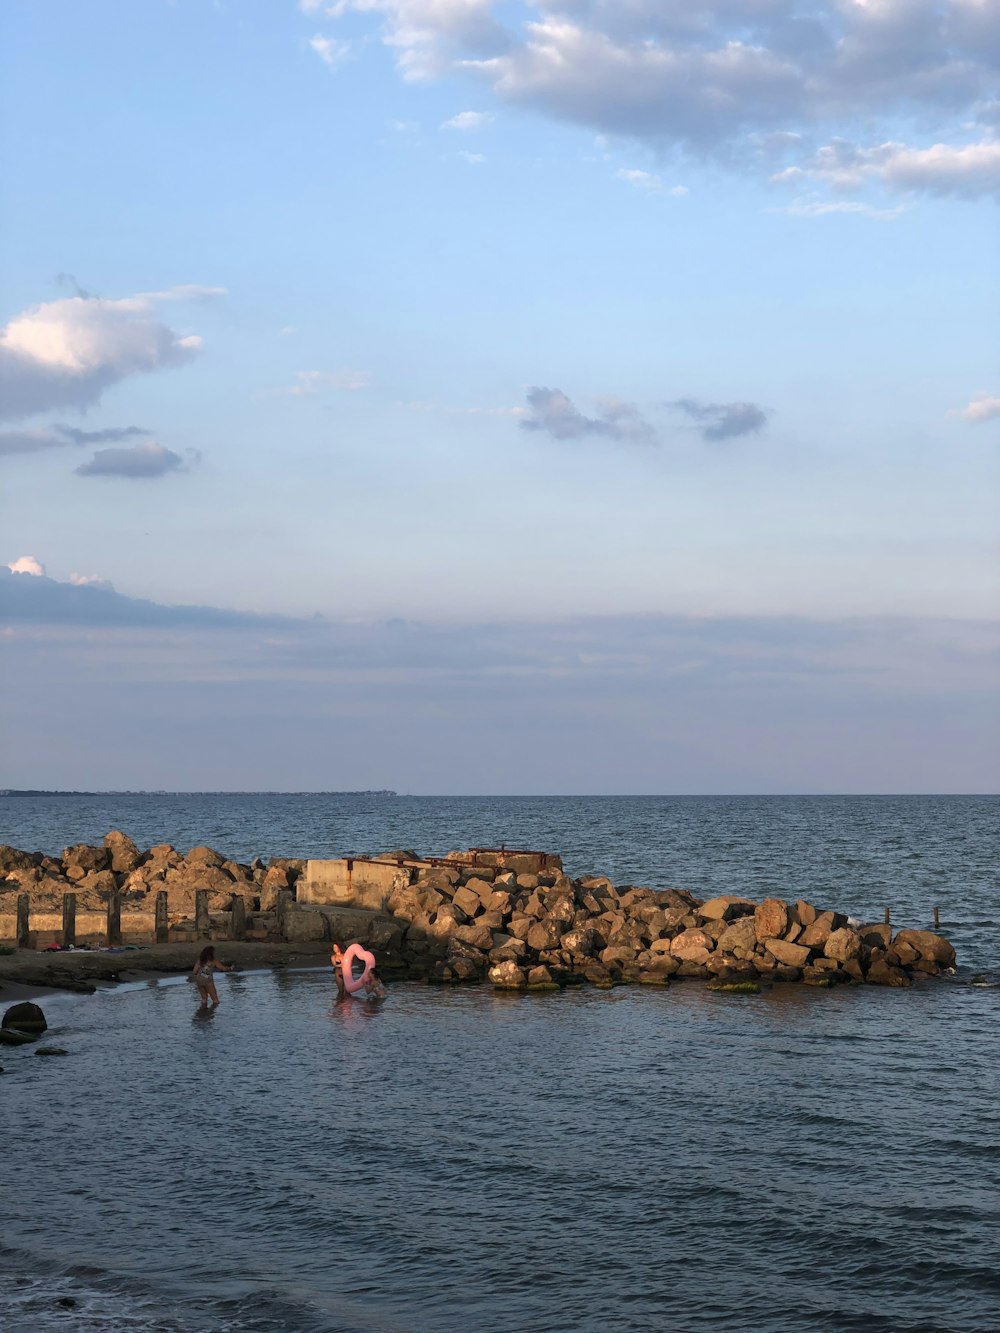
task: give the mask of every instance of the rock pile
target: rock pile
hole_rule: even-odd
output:
[[[427,957],[431,977],[441,981],[488,980],[503,990],[548,990],[581,980],[603,988],[626,980],[662,985],[674,978],[702,978],[720,988],[750,989],[764,980],[827,986],[847,982],[908,987],[916,975],[932,976],[955,964],[955,951],[945,938],[923,930],[900,930],[894,936],[888,924],[850,924],[845,914],[821,909],[801,899],[793,903],[774,897],[756,903],[744,897],[726,896],[701,901],[686,891],[640,887],[615,888],[605,876],[569,878],[560,871],[531,874],[508,868],[462,867],[421,870],[414,883],[395,889],[387,905],[394,916],[407,923],[403,947],[413,958]]]
[[[171,915],[192,915],[196,890],[209,890],[209,911],[228,910],[234,893],[246,895],[249,911],[273,911],[279,889],[293,887],[306,862],[302,859],[275,857],[265,863],[258,858],[249,864],[239,863],[206,846],[197,846],[184,855],[169,844],[160,844],[142,852],[125,833],[114,829],[105,836],[102,845],[76,844],[65,848],[58,859],[0,844],[0,910],[4,910],[4,896],[27,892],[34,908],[60,909],[64,892],[75,892],[80,910],[102,910],[117,890],[125,907],[153,906],[156,893],[166,889]]]

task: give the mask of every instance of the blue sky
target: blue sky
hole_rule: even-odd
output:
[[[376,785],[418,791],[996,790],[1000,387],[996,205],[1000,184],[1000,6],[993,0],[766,0],[491,3],[487,0],[152,0],[12,3],[4,6],[2,164],[6,190],[0,347],[4,697],[2,786],[303,787]],[[116,739],[96,754],[64,739],[87,729]],[[249,727],[262,742],[240,753]]]

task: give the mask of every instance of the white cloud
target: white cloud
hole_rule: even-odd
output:
[[[974,423],[980,423],[1000,417],[1000,396],[981,393],[974,396],[965,408],[955,410],[950,414]]]
[[[902,205],[889,209],[881,209],[859,201],[833,200],[814,198],[799,198],[794,200],[788,206],[766,210],[770,212],[786,213],[792,216],[803,218],[813,218],[836,214],[843,214],[863,216],[882,221],[893,221],[906,211]]]
[[[350,54],[352,45],[348,42],[327,38],[320,35],[316,35],[309,40],[310,47],[328,67],[334,68],[344,62]]]
[[[45,576],[45,566],[32,555],[24,555],[11,562],[6,566],[13,574],[26,574],[38,577]]]
[[[472,111],[464,111],[443,122],[440,128],[445,129],[450,129],[467,132],[476,130],[491,122],[494,118],[492,114]]]
[[[689,195],[689,188],[682,185],[678,185],[671,188],[670,192],[672,196],[680,198]]]
[[[481,165],[487,161],[487,157],[484,154],[465,151],[459,151],[456,155],[470,165]]]
[[[651,192],[658,192],[662,190],[662,182],[658,175],[639,169],[623,169],[616,171],[617,178],[638,189]]]
[[[985,140],[960,146],[938,143],[926,149],[912,148],[903,143],[890,141],[870,148],[863,148],[843,140],[836,140],[820,149],[801,167],[789,167],[771,178],[778,182],[795,182],[805,177],[821,180],[839,189],[855,189],[873,182],[899,191],[920,191],[932,194],[967,197],[1000,192],[1000,140]]]
[[[12,318],[0,333],[0,416],[15,418],[61,407],[86,407],[96,402],[107,388],[128,376],[183,365],[201,350],[201,339],[193,335],[179,336],[155,317],[153,293],[115,299],[78,296],[38,305]]]
[[[326,4],[307,2],[308,10],[336,21],[350,14],[375,18],[404,78],[427,80],[458,72],[488,87],[500,101],[527,106],[616,140],[633,139],[660,150],[681,148],[743,165],[752,159],[761,167],[778,152],[808,158],[819,127],[840,131],[853,124],[889,123],[939,127],[932,131],[945,140],[927,147],[897,145],[891,161],[874,162],[862,175],[893,188],[965,195],[996,189],[996,144],[965,142],[968,122],[989,123],[1000,51],[999,0],[700,0],[695,5],[679,0],[528,0],[517,8],[491,0],[344,0]]]
[[[75,572],[71,572],[68,580],[71,585],[81,587],[86,586],[109,590],[113,590],[113,584],[108,580],[96,575],[86,575]]]
[[[295,384],[271,391],[275,393],[296,396],[312,395],[327,389],[352,392],[364,389],[370,385],[371,377],[369,372],[346,369],[333,372],[312,371],[294,371]]]

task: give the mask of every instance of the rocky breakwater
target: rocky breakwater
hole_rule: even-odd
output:
[[[685,890],[614,886],[607,877],[595,875],[571,879],[551,864],[541,873],[520,871],[499,859],[495,866],[460,864],[464,854],[455,854],[456,865],[441,863],[418,870],[409,883],[397,883],[386,901],[389,912],[406,925],[402,950],[415,965],[423,961],[429,978],[442,982],[487,981],[504,990],[543,991],[583,982],[606,988],[626,981],[665,986],[675,979],[702,979],[717,989],[752,990],[773,982],[829,987],[840,983],[905,987],[955,966],[955,950],[944,937],[927,931],[902,929],[894,934],[889,924],[853,922],[844,914],[805,902],[769,897],[760,902],[732,895],[702,901]]]
[[[18,895],[28,894],[32,915],[61,912],[65,893],[74,893],[77,913],[104,913],[115,894],[125,915],[153,917],[157,893],[166,891],[169,923],[182,931],[188,924],[193,931],[197,891],[206,890],[208,910],[216,915],[231,912],[234,896],[242,897],[247,914],[273,912],[281,889],[293,889],[306,861],[281,857],[240,863],[207,846],[194,847],[184,854],[169,844],[160,844],[142,852],[128,835],[114,829],[105,836],[101,845],[77,844],[66,847],[59,858],[0,845],[0,916],[13,918]]]

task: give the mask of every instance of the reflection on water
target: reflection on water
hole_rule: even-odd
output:
[[[67,1061],[43,1061],[14,1048],[3,1087],[8,1202],[0,1223],[7,1267],[30,1278],[22,1293],[6,1293],[8,1328],[315,1330],[627,1330],[760,1330],[764,1333],[836,1333],[856,1329],[995,1333],[1000,1290],[995,1268],[1000,1170],[995,1127],[997,993],[942,983],[913,991],[776,989],[758,996],[721,997],[696,985],[518,997],[481,988],[392,987],[384,1005],[337,1001],[329,969],[233,974],[220,979],[220,1010],[200,1016],[191,987],[171,980],[47,1005],[54,1040],[72,1051]],[[73,1324],[45,1293],[77,1299]]]

